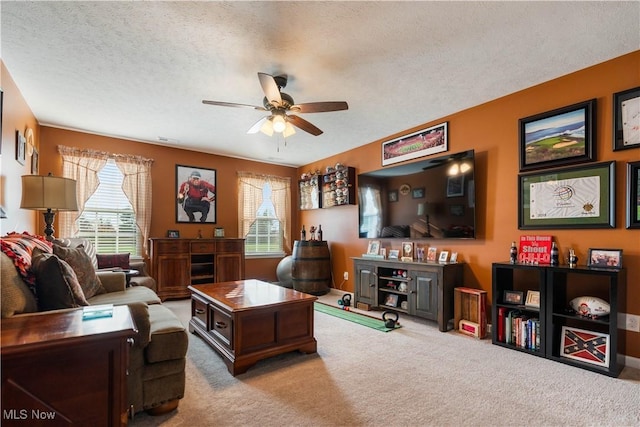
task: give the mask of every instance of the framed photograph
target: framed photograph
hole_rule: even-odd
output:
[[[388,294],[385,299],[384,305],[392,307],[396,307],[398,302],[398,295],[396,294]]]
[[[603,367],[609,367],[610,341],[609,335],[597,332],[590,331],[567,326],[563,326],[561,334],[561,344],[560,342],[561,351],[560,355],[567,358]]]
[[[31,174],[36,175],[38,175],[39,171],[39,153],[34,147],[31,159]]]
[[[380,248],[380,252],[378,253],[384,258],[382,259],[386,259],[386,254],[387,256],[386,249],[387,248]]]
[[[504,292],[504,303],[518,305],[522,305],[523,303],[523,296],[524,296],[523,292],[518,291],[506,290]]]
[[[16,131],[16,159],[21,165],[25,165],[26,159],[26,140],[24,136],[19,132],[21,131]]]
[[[525,306],[535,308],[540,308],[540,292],[538,291],[528,290],[527,293],[525,304]]]
[[[595,135],[596,115],[596,98],[587,101],[528,117],[519,120],[519,137],[520,171],[524,171],[549,167],[554,167],[596,160]]]
[[[627,198],[626,221],[626,228],[630,229],[633,228],[640,228],[640,161],[627,163]]]
[[[390,190],[388,193],[388,201],[391,202],[397,202],[398,200],[398,190]]]
[[[452,263],[457,263],[458,257],[458,253],[456,252],[452,252],[451,255],[449,262]]]
[[[413,242],[403,242],[402,245],[402,257],[406,258],[410,258],[413,259],[414,253],[414,246]]]
[[[369,242],[367,251],[367,255],[377,255],[379,254],[380,246],[380,241],[375,240]]]
[[[216,223],[216,170],[190,166],[176,165],[176,222],[181,223]]]
[[[464,205],[450,205],[449,208],[451,216],[464,216]]]
[[[622,250],[618,249],[602,249],[590,248],[589,250],[587,264],[590,267],[617,268],[622,268]]]
[[[439,263],[446,263],[448,259],[449,253],[448,251],[441,251],[439,258]]]
[[[396,249],[390,249],[389,252],[389,259],[398,259],[400,251]]]
[[[448,121],[393,140],[382,143],[382,165],[384,166],[445,151],[448,149],[447,129]]]
[[[518,202],[518,219],[519,229],[603,228],[615,228],[615,161],[582,166],[519,175]]]
[[[458,197],[464,195],[464,175],[459,175],[457,176],[449,176],[447,179],[447,197]]]
[[[613,106],[614,110],[613,123],[613,150],[615,151],[632,148],[640,148],[640,87],[631,89],[613,94]]]
[[[180,236],[180,234],[178,230],[167,230],[167,237],[172,238],[179,238]]]
[[[427,261],[431,262],[435,262],[436,261],[437,253],[437,248],[433,247],[429,247],[427,251]]]
[[[414,188],[412,191],[412,198],[415,199],[419,199],[424,198],[425,194],[425,188],[423,187],[419,187],[421,188]]]

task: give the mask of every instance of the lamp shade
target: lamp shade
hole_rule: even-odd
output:
[[[39,210],[77,211],[78,209],[76,194],[76,180],[53,176],[25,175],[22,178],[22,197],[20,206],[22,209]]]

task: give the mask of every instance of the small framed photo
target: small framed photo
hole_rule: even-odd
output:
[[[504,292],[504,303],[518,305],[522,305],[523,303],[523,299],[524,295],[523,292],[518,291],[506,290]]]
[[[419,187],[421,188],[414,188],[412,191],[412,198],[415,199],[419,199],[424,198],[425,194],[425,188],[423,187]]]
[[[26,140],[24,136],[19,132],[21,131],[16,131],[16,160],[22,165],[24,165],[26,161]]]
[[[414,252],[414,246],[413,242],[403,242],[402,245],[402,257],[405,258],[413,258]]]
[[[380,246],[380,241],[374,240],[369,242],[367,251],[367,255],[377,255],[379,254]]]
[[[384,305],[392,307],[397,307],[398,299],[398,295],[396,294],[388,294],[385,300]]]
[[[449,262],[452,263],[457,263],[458,257],[458,253],[456,252],[452,252],[451,255]]]
[[[441,251],[440,254],[439,259],[439,263],[446,263],[448,259],[449,253],[448,251]]]
[[[540,308],[540,292],[538,291],[529,290],[528,292],[527,290],[527,295],[525,303],[525,306],[535,308]]]
[[[167,233],[167,237],[172,238],[179,238],[180,236],[180,234],[178,230],[168,230]]]
[[[622,268],[622,249],[600,249],[590,248],[588,255],[588,267],[614,268]]]
[[[388,193],[388,201],[391,202],[397,202],[398,200],[398,190],[390,190]]]
[[[399,257],[399,250],[397,249],[390,249],[389,252],[389,259],[398,259]]]
[[[386,248],[380,248],[380,251],[379,253],[385,260],[386,258],[387,253]]]
[[[436,260],[437,252],[437,248],[433,247],[429,247],[427,251],[427,261],[431,262],[435,262]]]

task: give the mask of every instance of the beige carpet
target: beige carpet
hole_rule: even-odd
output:
[[[315,312],[315,335],[318,342],[318,354],[306,355],[294,352],[261,361],[244,374],[232,378],[219,356],[196,336],[191,334],[188,353],[186,394],[177,411],[160,417],[138,414],[129,425],[136,426],[491,426],[563,426],[567,425],[640,426],[640,371],[628,368],[616,379],[492,345],[488,339],[482,341],[453,332],[441,333],[433,322],[401,317],[403,328],[385,333],[334,317]],[[184,300],[165,303],[187,324],[189,317],[189,301]],[[321,298],[332,303],[339,297],[332,293]]]

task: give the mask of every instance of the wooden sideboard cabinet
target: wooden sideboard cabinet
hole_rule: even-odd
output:
[[[1,320],[2,426],[23,425],[38,425],[119,426],[126,425],[128,420],[127,395],[127,372],[129,348],[135,332],[135,326],[127,306],[115,306],[113,310],[113,316],[86,320],[82,319],[82,309],[7,318]]]
[[[241,280],[245,278],[244,239],[234,238],[196,239],[163,238],[150,238],[151,272],[157,283],[157,293],[162,300],[176,298],[188,298],[191,294],[187,287],[193,285]]]
[[[463,264],[457,263],[446,263],[404,262],[397,260],[393,260],[366,258],[354,258],[355,284],[355,302],[365,304],[372,308],[383,310],[390,310],[436,321],[440,331],[444,332],[449,329],[449,322],[454,316],[454,295],[453,288],[463,285]]]

